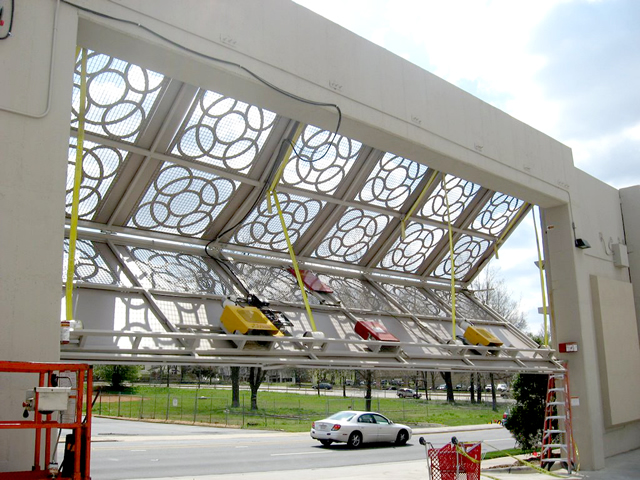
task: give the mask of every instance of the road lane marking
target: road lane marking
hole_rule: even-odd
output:
[[[281,453],[272,454],[269,456],[284,456],[301,455],[320,454],[325,454],[328,452],[324,452],[312,451],[310,452],[301,452]]]

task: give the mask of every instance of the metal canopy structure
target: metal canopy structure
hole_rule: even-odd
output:
[[[257,365],[270,369],[284,366],[337,368],[547,372],[561,369],[548,349],[538,349],[535,343],[475,298],[466,288],[531,207],[521,200],[431,168],[423,162],[380,151],[337,133],[306,125],[235,98],[193,86],[109,55],[88,51],[86,126],[79,208],[80,228],[74,281],[77,291],[76,317],[84,322],[61,352],[63,359],[102,362]],[[225,297],[261,296],[293,321],[292,337],[261,337],[259,342],[223,332],[220,321]],[[297,259],[303,269],[312,270],[334,293],[307,291],[318,331],[325,333],[323,339],[302,336],[312,330],[295,277],[288,270],[291,263],[282,223],[286,226]],[[458,344],[452,341],[451,258],[453,258],[457,318],[461,332],[469,325],[483,326],[504,343],[499,349]],[[80,94],[80,61],[75,72],[69,153],[67,218],[71,212]],[[359,319],[381,322],[400,342],[364,341],[352,328]],[[281,167],[283,172],[276,186],[282,217],[265,194]]]

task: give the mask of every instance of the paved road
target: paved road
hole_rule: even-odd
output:
[[[424,448],[417,442],[420,435],[437,446],[447,443],[454,434],[460,441],[473,441],[486,440],[493,446],[500,449],[513,447],[514,442],[509,432],[499,426],[485,426],[482,430],[466,431],[450,431],[419,429],[407,446],[375,445],[352,451],[339,444],[324,449],[306,433],[288,433],[163,424],[94,418],[91,471],[93,480],[115,480],[135,478],[149,478],[274,471],[394,462],[414,461],[424,459]]]

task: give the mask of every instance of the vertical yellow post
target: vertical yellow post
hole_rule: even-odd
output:
[[[72,207],[69,240],[69,248],[67,268],[65,299],[66,301],[66,316],[67,320],[73,320],[73,283],[75,267],[75,258],[77,235],[77,229],[79,213],[79,194],[82,178],[83,169],[82,171],[83,148],[85,128],[86,94],[87,54],[87,50],[77,47],[76,52],[76,59],[81,54],[81,64],[80,95],[78,113],[78,131],[76,153],[76,159],[74,175],[74,183],[72,199]]]

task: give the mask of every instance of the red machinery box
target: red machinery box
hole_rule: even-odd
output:
[[[355,325],[354,329],[357,334],[366,340],[372,339],[382,341],[386,341],[399,342],[399,340],[386,329],[381,323],[373,321],[358,321]]]

